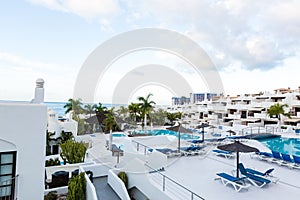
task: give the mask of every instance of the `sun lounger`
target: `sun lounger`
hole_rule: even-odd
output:
[[[237,178],[230,175],[226,173],[217,173],[217,178],[214,179],[216,180],[220,179],[223,185],[224,184],[226,187],[228,184],[232,185],[235,190],[236,191],[238,192],[242,190],[243,189],[247,189],[251,186],[248,184],[244,184],[243,180],[247,178],[245,177],[241,178]]]
[[[211,150],[218,156],[224,156],[226,158],[230,158],[234,157],[234,154],[231,152],[217,149],[213,149],[215,150]]]
[[[244,168],[245,168],[246,171],[248,173],[249,173],[259,176],[266,178],[270,180],[274,183],[277,183],[279,180],[280,179],[276,177],[271,174],[274,170],[274,168],[271,168],[267,170],[264,172],[259,171],[251,168],[247,168],[244,167],[242,163],[240,163],[239,167]]]
[[[239,169],[242,175],[248,178],[246,179],[249,180],[250,183],[257,187],[263,187],[268,184],[271,183],[271,180],[264,178],[265,177],[255,175],[248,172],[247,171],[244,167],[242,163],[239,163]]]
[[[271,168],[264,172],[261,172],[254,169],[249,168],[245,168],[248,173],[251,173],[255,175],[264,176],[271,176],[271,174],[274,170],[274,168]]]
[[[273,158],[273,156],[271,153],[265,152],[255,152],[254,156],[255,155],[258,159],[265,161],[271,161],[269,160]]]
[[[195,144],[199,144],[205,142],[202,140],[198,139],[196,140],[191,140],[188,142]]]
[[[271,162],[276,163],[280,165],[284,165],[287,166],[286,162],[283,162],[283,160],[280,153],[275,151],[272,151],[272,155],[273,157],[268,161]]]
[[[300,160],[299,160],[298,164],[295,160],[295,158],[293,155],[293,159],[290,155],[282,153],[283,162],[286,162],[286,165],[291,168],[293,168],[300,169]],[[298,158],[300,159],[300,157]]]
[[[281,153],[282,159],[283,159],[282,163],[287,166],[291,168],[295,167],[294,166],[294,161],[291,157],[291,156],[287,154]],[[296,168],[296,165],[295,166]]]
[[[293,155],[293,159],[295,163],[296,164],[300,165],[300,156]]]

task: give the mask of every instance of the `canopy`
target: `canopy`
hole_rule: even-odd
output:
[[[185,128],[179,123],[179,125],[175,126],[169,127],[166,129],[171,130],[177,132],[178,132],[178,152],[180,152],[180,133],[193,133],[192,131]]]
[[[256,152],[260,151],[256,148],[243,144],[238,141],[234,141],[236,142],[224,145],[218,146],[217,147],[217,148],[222,150],[232,152],[236,152],[237,154],[236,160],[237,162],[237,169],[236,176],[238,179],[239,175],[239,170],[238,166],[239,162],[239,152],[247,153],[252,152]]]

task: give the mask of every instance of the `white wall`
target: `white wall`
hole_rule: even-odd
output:
[[[6,104],[0,104],[0,136],[2,140],[5,140],[15,145],[17,150],[16,172],[19,176],[17,186],[17,198],[21,200],[38,199],[43,199],[44,193],[45,154],[46,138],[47,107],[40,104],[20,104],[8,103]]]

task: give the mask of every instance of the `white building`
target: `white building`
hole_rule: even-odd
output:
[[[9,102],[0,104],[0,185],[0,199],[6,198],[11,199],[29,200],[30,199],[43,199],[44,193],[44,180],[45,168],[44,163],[45,153],[45,149],[47,113],[47,106],[40,104],[43,100],[43,81],[38,78],[35,96],[31,103],[19,103]]]

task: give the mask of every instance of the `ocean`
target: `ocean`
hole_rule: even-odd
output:
[[[65,114],[66,109],[63,107],[65,106],[67,102],[46,102],[43,104],[47,105],[47,107],[51,109],[57,113],[59,117],[60,116],[62,117],[66,115]],[[112,107],[118,107],[123,105],[115,105],[103,103],[103,107],[111,108]],[[126,106],[128,105],[124,105],[122,106]]]

